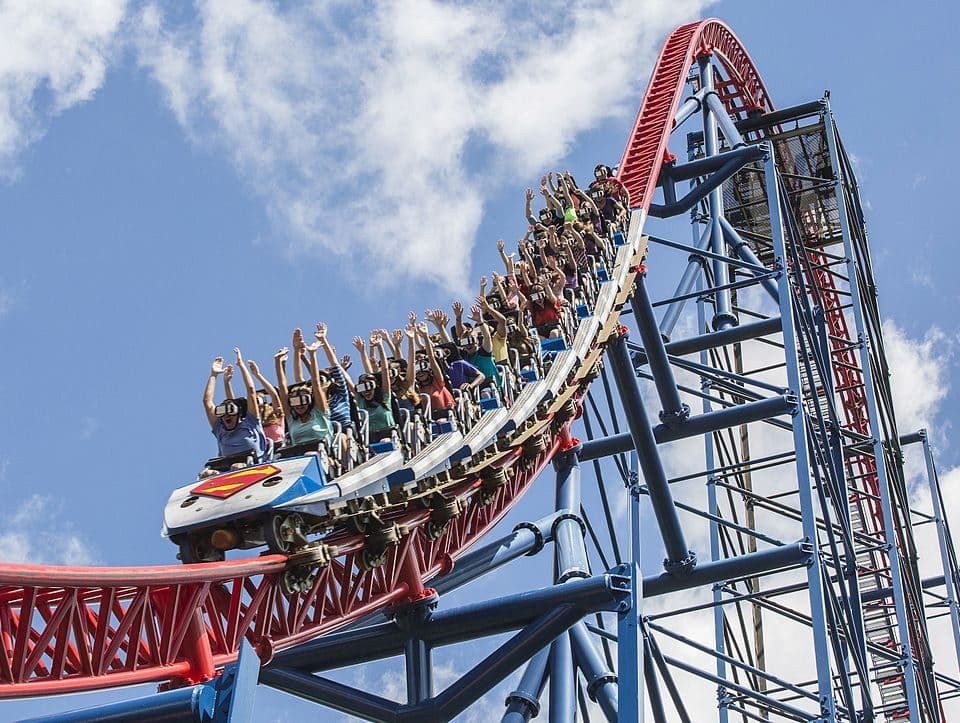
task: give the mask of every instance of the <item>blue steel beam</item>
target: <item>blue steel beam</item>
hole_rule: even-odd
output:
[[[557,477],[556,484],[556,508],[561,514],[556,518],[553,528],[553,534],[555,541],[556,577],[555,582],[559,584],[574,578],[587,578],[590,574],[584,540],[584,524],[574,510],[580,511],[580,465],[576,451],[570,451],[555,458],[554,465]]]
[[[939,577],[946,588],[946,603],[952,626],[957,663],[960,667],[960,611],[958,607],[960,592],[952,535],[945,514],[939,480],[933,455],[926,430],[922,429],[918,433],[922,442],[928,483],[933,511],[933,517],[937,532],[941,564],[943,575]],[[927,580],[921,582],[926,587]]]
[[[667,574],[644,577],[643,582],[644,596],[652,597],[727,580],[758,576],[788,567],[808,564],[813,554],[813,547],[808,541],[802,541],[721,560],[702,563],[685,579],[681,580]]]
[[[638,455],[640,464],[667,554],[664,564],[666,570],[683,576],[696,566],[696,555],[687,547],[684,534],[657,448],[653,430],[648,420],[634,371],[626,345],[626,335],[620,335],[608,346],[608,354],[629,426],[631,442]]]
[[[746,164],[763,160],[767,151],[759,145],[753,145],[721,153],[712,154],[696,160],[666,168],[661,171],[661,179],[668,178],[674,182],[691,181],[718,171],[731,164],[742,166]]]
[[[618,715],[618,695],[617,676],[606,664],[596,647],[593,638],[582,621],[571,628],[569,634],[577,666],[582,672],[587,683],[587,692],[591,699],[598,703],[608,721],[616,723]]]
[[[763,268],[762,264],[747,242],[742,239],[739,234],[726,218],[721,216],[720,223],[727,244],[737,257],[746,263]],[[774,301],[778,301],[778,291],[775,281],[769,277],[759,278],[760,283]]]
[[[154,723],[171,723],[175,721],[212,721],[216,702],[216,692],[211,685],[198,685],[125,701],[52,715],[28,719],[28,723],[129,723],[129,721],[142,721]]]
[[[697,185],[680,199],[670,203],[660,204],[651,204],[648,212],[650,216],[658,218],[668,218],[688,211],[705,198],[711,195],[719,193],[720,186],[737,172],[747,163],[762,160],[763,155],[757,146],[748,146],[725,154],[720,154],[716,157],[723,159],[722,165],[703,181]],[[665,185],[679,179],[672,172],[664,181]],[[683,165],[690,166],[697,161]]]
[[[732,148],[744,147],[746,143],[727,112],[716,91],[711,88],[704,94],[704,100],[714,119],[717,123],[728,145]]]
[[[665,344],[665,352],[671,356],[683,356],[735,343],[740,343],[765,336],[779,333],[781,329],[780,316],[745,324],[722,331],[706,333],[693,337],[671,341]]]
[[[432,697],[432,680],[431,649],[426,642],[418,638],[411,638],[405,642],[404,649],[405,667],[407,687],[407,701],[411,704],[418,703]]]
[[[576,715],[576,704],[577,684],[576,671],[573,664],[573,658],[570,635],[566,632],[554,640],[550,647],[550,656],[549,723],[575,723]]]
[[[644,660],[642,656],[643,640],[641,617],[643,608],[644,588],[640,565],[642,550],[639,472],[638,453],[632,452],[631,459],[628,493],[629,509],[629,557],[625,564],[631,584],[631,593],[625,608],[618,614],[617,643],[618,689],[618,723],[634,723],[642,719],[644,712]]]
[[[400,706],[395,702],[334,681],[291,669],[278,667],[266,669],[261,673],[261,682],[274,688],[348,714],[365,718],[372,721],[390,722],[397,720],[397,713]]]
[[[535,619],[546,609],[565,604],[574,605],[583,615],[601,610],[617,610],[621,600],[629,595],[630,581],[622,575],[607,573],[584,579],[575,579],[559,586],[551,586],[498,599],[465,605],[453,610],[435,612],[429,621],[410,632],[405,632],[392,622],[324,636],[290,650],[277,653],[270,666],[282,667],[315,672],[403,654],[405,640],[414,635],[436,647],[515,630]]]
[[[731,299],[729,291],[722,289],[729,281],[727,263],[715,258],[712,262],[713,285],[721,288],[714,290],[714,314],[711,324],[712,328],[717,331],[736,325],[738,321],[731,309]],[[718,184],[709,191],[708,201],[711,233],[710,250],[715,254],[720,255],[724,254],[725,248],[720,218],[724,212],[722,194]],[[704,147],[707,157],[719,154],[717,119],[708,105],[703,111],[702,115],[704,134]],[[701,88],[705,88],[708,95],[714,91],[714,71],[710,55],[705,55],[698,58]]]
[[[687,264],[674,293],[671,298],[681,297],[669,304],[659,325],[660,334],[663,339],[669,341],[679,319],[688,294],[693,290],[700,276],[705,260],[703,256],[698,254],[698,250],[702,251],[708,249],[710,242],[710,227],[706,226],[696,242],[694,251],[689,255]],[[692,234],[696,236],[695,226]]]
[[[689,406],[682,402],[660,333],[646,287],[644,272],[637,276],[634,287],[634,293],[631,302],[637,326],[651,370],[662,408],[660,420],[671,427],[681,424],[690,414]]]
[[[431,586],[441,595],[452,591],[488,573],[521,556],[535,554],[548,542],[552,542],[554,525],[560,516],[572,511],[567,509],[561,509],[533,523],[526,522],[517,525],[511,533],[498,540],[472,552],[457,560],[451,572],[431,582]]]
[[[821,702],[821,714],[828,720],[836,720],[836,707],[833,692],[830,649],[825,609],[826,605],[822,563],[819,552],[814,550],[807,568],[808,591],[813,638],[814,658],[816,662],[818,691]],[[792,420],[793,437],[796,460],[799,508],[801,512],[803,533],[810,540],[818,539],[816,512],[812,494],[809,452],[804,415],[798,414]],[[797,347],[793,307],[794,288],[788,275],[784,273],[778,277],[779,301],[782,322],[788,385],[798,393],[802,388],[802,378],[796,351]],[[787,269],[788,261],[783,220],[781,215],[779,185],[772,149],[764,168],[771,233],[774,249],[775,265],[782,269]]]
[[[560,604],[546,612],[498,648],[444,691],[433,698],[416,705],[401,706],[397,720],[418,723],[426,721],[448,721],[454,718],[553,640],[567,637],[563,633],[583,616],[582,608],[571,604]],[[563,589],[575,583],[575,581],[556,588]],[[551,668],[551,691],[554,686]],[[573,670],[571,663],[569,670]]]
[[[901,558],[897,537],[898,532],[894,521],[885,447],[887,442],[880,427],[880,418],[869,349],[873,343],[865,324],[856,263],[844,194],[838,190],[837,205],[847,271],[851,304],[858,338],[866,343],[860,344],[859,357],[877,477],[885,538],[888,549],[889,574],[893,584],[893,599],[899,637],[903,678],[910,718],[920,721],[920,703],[917,677],[925,671],[918,671],[913,650],[912,632],[908,622],[907,604],[901,569]],[[841,168],[834,130],[832,113],[828,100],[825,104],[824,122],[831,162],[833,169]],[[912,611],[922,617],[922,611]]]
[[[543,648],[530,660],[517,688],[506,699],[507,711],[502,719],[502,723],[526,723],[539,714],[541,706],[539,700],[547,679],[547,667],[549,659],[549,648]]]
[[[792,413],[797,409],[797,399],[791,395],[782,395],[730,407],[690,417],[679,428],[673,429],[664,425],[658,425],[651,430],[656,444],[658,444],[694,436],[698,436],[730,427],[742,425]],[[580,455],[581,461],[587,461],[615,454],[626,452],[634,448],[634,441],[630,434],[623,433],[593,440],[584,443]]]

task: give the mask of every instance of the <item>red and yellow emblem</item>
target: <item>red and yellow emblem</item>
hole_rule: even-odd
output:
[[[271,464],[254,467],[235,471],[209,478],[189,491],[193,494],[198,494],[222,499],[226,499],[234,494],[270,477],[281,473],[281,469]]]

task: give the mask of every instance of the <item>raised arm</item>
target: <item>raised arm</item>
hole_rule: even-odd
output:
[[[274,356],[275,364],[275,371],[278,383],[278,390],[280,403],[284,416],[288,418],[292,416],[288,400],[288,383],[286,373],[286,363],[289,350],[286,346],[276,352]]]
[[[223,375],[223,386],[225,398],[230,399],[236,398],[232,386],[232,381],[234,373],[234,368],[232,364],[226,366]]]
[[[380,334],[376,332],[370,336],[371,348],[375,348],[378,353],[380,364],[381,387],[384,393],[384,399],[391,391],[391,383],[388,362],[387,364],[385,345],[383,339]]]
[[[392,357],[398,360],[402,360],[403,356],[403,352],[402,345],[404,337],[404,331],[401,329],[394,329],[388,336],[385,332],[385,330],[381,330],[381,336],[389,347]]]
[[[416,315],[410,311],[410,323],[405,327],[404,332],[408,340],[407,351],[407,361],[405,378],[407,385],[407,390],[415,388],[416,362],[416,348],[415,344],[416,328]]]
[[[247,365],[254,377],[258,380],[272,400],[275,407],[282,408],[279,393],[273,385],[262,373],[257,364],[254,360],[247,360]]]
[[[548,188],[547,183],[542,183],[540,190],[543,197],[548,207],[555,208],[562,211],[562,206]]]
[[[369,357],[367,354],[363,339],[359,336],[355,336],[353,339],[353,346],[357,349],[360,356],[362,365],[365,373],[373,373],[372,365]]]
[[[489,326],[483,320],[481,312],[481,307],[475,304],[471,309],[472,318],[474,322],[474,331],[479,330],[481,335],[481,346],[484,351],[488,353],[492,353],[492,341]]]
[[[462,322],[462,317],[464,310],[464,308],[460,301],[456,301],[451,305],[455,315],[455,331],[457,340],[461,339],[464,333],[465,329]]]
[[[450,317],[440,309],[435,309],[425,313],[425,318],[433,324],[444,343],[450,343],[451,340],[447,330],[447,325],[450,321]]]
[[[260,420],[260,415],[259,404],[257,399],[256,388],[250,373],[244,361],[239,347],[235,347],[233,350],[236,356],[236,365],[240,372],[245,384],[247,395],[247,413],[256,419]]]
[[[348,390],[352,394],[354,391],[354,384],[343,363],[338,358],[335,350],[330,344],[327,337],[327,327],[325,323],[321,322],[316,324],[315,338],[319,343],[325,354],[331,367],[338,368],[341,373]],[[349,360],[349,356],[344,358]]]
[[[532,189],[528,188],[526,191],[525,202],[525,216],[530,223],[536,223],[536,220],[532,213],[532,202],[534,197],[534,193]]]
[[[483,310],[489,317],[493,319],[497,326],[497,333],[502,337],[506,337],[507,321],[505,316],[498,310],[493,308],[488,302],[485,297],[480,297],[480,305]]]
[[[422,324],[417,327],[417,333],[421,336],[421,341],[426,351],[430,361],[431,369],[434,379],[442,379],[442,370],[437,359],[431,337],[425,324]]]
[[[325,392],[319,382],[319,370],[317,356],[317,350],[321,345],[319,341],[304,346],[305,361],[311,374],[311,386],[315,407],[323,413],[329,413],[329,403]]]
[[[303,383],[304,377],[301,362],[303,351],[304,341],[301,328],[296,328],[293,333],[291,348],[293,352],[293,365],[294,379],[295,383]]]
[[[217,377],[224,372],[223,358],[218,356],[214,360],[211,366],[210,375],[206,383],[203,395],[203,404],[211,429],[215,427],[217,419],[215,411],[214,398]]]

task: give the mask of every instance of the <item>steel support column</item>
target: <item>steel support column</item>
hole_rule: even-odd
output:
[[[540,704],[539,700],[547,679],[547,670],[550,649],[545,647],[538,652],[529,662],[518,686],[506,699],[507,711],[502,719],[502,723],[525,723],[540,714]]]
[[[644,352],[649,363],[662,409],[660,416],[661,421],[671,427],[681,424],[690,414],[689,406],[682,402],[657,324],[646,286],[644,272],[637,276],[634,286],[634,294],[631,300],[635,320],[644,348]]]
[[[786,242],[780,206],[779,185],[773,151],[771,147],[764,166],[771,232],[774,249],[775,264],[782,272],[778,279],[779,300],[784,342],[787,376],[789,388],[798,392],[803,388],[797,353],[793,307],[793,290],[787,270]],[[836,721],[836,709],[833,695],[830,650],[825,610],[825,596],[820,551],[814,546],[807,567],[807,577],[814,652],[817,670],[817,682],[821,705],[821,715],[828,721]],[[799,499],[803,533],[811,542],[818,539],[817,523],[810,476],[809,449],[804,414],[798,409],[792,423]]]
[[[709,203],[711,237],[710,250],[719,255],[726,253],[720,219],[723,213],[722,190],[718,187],[710,192]],[[728,290],[719,289],[714,292],[715,308],[711,325],[714,330],[722,330],[737,324],[737,319],[731,311],[730,294]],[[707,105],[702,112],[706,156],[711,157],[717,155],[719,150],[717,126],[717,118]],[[701,88],[705,89],[707,96],[714,92],[714,72],[709,54],[698,58]],[[729,282],[727,264],[715,259],[712,264],[714,286],[722,287]]]
[[[960,597],[954,553],[952,546],[952,537],[944,515],[939,480],[926,429],[920,431],[926,468],[927,481],[932,503],[934,523],[936,527],[941,564],[945,586],[948,610],[952,626],[958,667],[960,667],[960,617],[958,609],[958,601]]]
[[[842,191],[838,189],[838,210],[846,260],[851,302],[858,338],[866,342],[860,345],[859,356],[880,496],[885,538],[888,548],[887,556],[889,561],[901,654],[901,662],[910,720],[920,720],[919,695],[917,685],[917,671],[912,647],[897,538],[897,529],[894,522],[889,480],[883,436],[879,426],[879,414],[869,351],[871,341],[864,322],[855,259],[845,201]],[[840,169],[831,109],[827,101],[824,115],[825,133],[827,138],[832,167]]]
[[[633,447],[636,451],[667,554],[664,564],[666,571],[681,575],[689,573],[696,566],[696,555],[687,546],[684,534],[657,448],[653,431],[647,416],[633,367],[626,347],[626,334],[618,336],[608,347],[608,355],[626,415]]]
[[[608,721],[617,722],[618,688],[616,674],[608,668],[596,646],[593,638],[582,621],[571,628],[569,633],[577,666],[586,678],[588,695],[599,704]]]
[[[639,471],[638,457],[636,451],[631,456],[630,484],[628,488],[629,516],[629,556],[625,566],[629,574],[630,586],[630,595],[620,610],[618,616],[617,662],[618,668],[618,723],[636,723],[644,718],[644,671],[642,617],[644,590],[640,567],[641,553],[641,525]]]
[[[555,638],[550,647],[549,659],[550,673],[549,700],[549,723],[575,723],[577,700],[577,685],[576,672],[574,668],[570,635],[566,632]]]

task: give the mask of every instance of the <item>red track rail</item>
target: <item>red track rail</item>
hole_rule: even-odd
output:
[[[364,537],[343,533],[336,541],[339,556],[319,574],[310,592],[285,596],[278,581],[286,559],[276,556],[217,564],[139,568],[79,568],[3,565],[0,570],[0,698],[63,693],[163,680],[194,682],[210,678],[218,667],[235,660],[241,640],[248,639],[266,661],[275,651],[300,644],[383,607],[421,594],[422,583],[449,569],[456,558],[491,529],[507,513],[557,451],[562,431],[532,464],[518,465],[519,453],[508,461],[517,472],[488,505],[472,504],[438,540],[429,541],[422,531],[424,512],[411,506],[391,518],[410,529],[382,567],[364,571],[356,561]],[[659,58],[617,173],[630,193],[633,208],[649,208],[687,73],[698,56],[713,51],[729,76],[718,89],[731,114],[741,115],[755,109],[772,109],[760,77],[735,35],[721,21],[707,20],[678,28],[669,36]],[[411,581],[411,569],[419,575]]]

